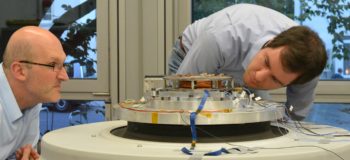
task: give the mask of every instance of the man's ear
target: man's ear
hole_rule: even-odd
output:
[[[10,71],[15,79],[22,81],[26,80],[27,78],[28,73],[28,69],[24,67],[21,63],[17,62],[13,62],[10,66]]]

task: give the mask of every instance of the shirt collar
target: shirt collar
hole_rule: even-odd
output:
[[[1,83],[0,92],[0,102],[3,107],[5,114],[10,121],[13,122],[22,117],[23,115],[23,114],[20,109],[13,93],[11,89],[6,76],[4,72],[3,65],[3,63],[1,63],[0,66],[0,85]]]

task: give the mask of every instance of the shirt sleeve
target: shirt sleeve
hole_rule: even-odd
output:
[[[220,65],[223,60],[220,51],[219,47],[215,38],[212,34],[208,33],[204,33],[194,42],[186,55],[177,72],[177,74],[190,74],[211,73],[216,73],[217,75],[217,72],[220,67]]]
[[[301,116],[306,117],[308,113],[312,106],[312,103],[314,99],[315,95],[315,89],[319,80],[319,77],[317,77],[312,80],[304,84],[292,85],[287,87],[287,99],[286,106],[288,107],[292,105],[295,114]]]

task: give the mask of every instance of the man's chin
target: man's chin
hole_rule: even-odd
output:
[[[257,86],[245,81],[244,82],[245,86],[252,89],[258,89],[258,87]]]
[[[251,89],[260,90],[270,90],[262,87],[259,87],[259,86],[247,83],[246,82],[245,86]]]
[[[265,91],[270,90],[272,89],[266,88],[255,86],[249,86],[247,85],[249,88],[257,90],[267,90]]]
[[[253,82],[249,80],[251,79],[247,78],[247,76],[244,76],[243,79],[244,85],[249,88],[256,89],[257,89],[257,86],[252,83]]]
[[[263,89],[256,86],[248,85],[247,86],[248,88],[257,90],[261,90]]]
[[[48,97],[45,101],[44,103],[55,103],[59,101],[61,97],[59,96],[55,96],[51,97]]]

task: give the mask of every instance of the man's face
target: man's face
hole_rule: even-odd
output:
[[[32,51],[37,55],[34,61],[36,63],[47,64],[55,67],[53,67],[38,65],[32,65],[29,71],[26,87],[28,85],[28,89],[31,94],[37,101],[42,102],[57,102],[60,98],[61,82],[69,79],[66,71],[64,67],[62,66],[66,57],[66,56],[60,44],[56,44],[49,46],[43,46],[39,48],[34,48]]]
[[[251,88],[267,90],[280,88],[286,86],[298,77],[299,73],[294,73],[286,72],[283,68],[280,58],[284,47],[280,47],[278,48],[265,48],[259,51],[255,56],[252,61],[248,66],[243,76],[244,84]]]

